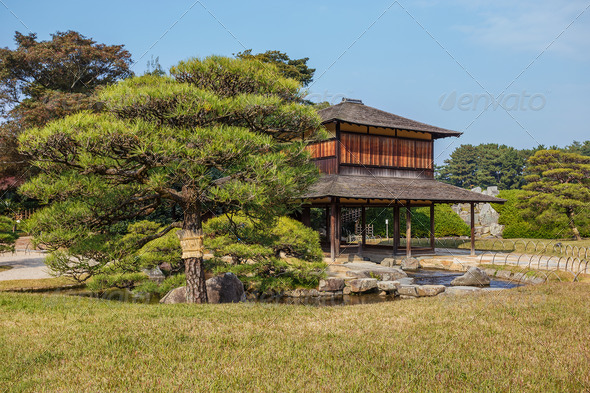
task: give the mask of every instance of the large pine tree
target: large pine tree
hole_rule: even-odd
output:
[[[301,104],[300,82],[282,77],[275,66],[257,61],[211,57],[182,62],[171,69],[171,77],[148,75],[129,79],[100,91],[97,98],[101,105],[97,113],[83,112],[51,123],[44,128],[28,130],[20,139],[22,153],[31,158],[42,173],[21,188],[26,195],[41,199],[51,205],[43,212],[38,213],[33,230],[54,250],[66,248],[75,250],[78,241],[95,238],[98,246],[117,222],[147,216],[167,200],[183,210],[181,242],[186,269],[188,302],[207,302],[203,267],[202,218],[211,213],[239,211],[248,216],[269,220],[293,207],[294,199],[316,179],[317,171],[304,149],[303,139],[316,136],[320,127],[320,120],[312,107]]]
[[[550,206],[555,207],[567,215],[569,226],[575,239],[582,240],[576,222],[576,215],[581,214],[587,214],[590,204],[590,157],[572,153],[567,153],[557,150],[542,150],[537,152],[528,160],[526,169],[528,173],[526,177],[528,184],[524,187],[528,192],[522,205],[523,208],[537,210],[540,214]]]

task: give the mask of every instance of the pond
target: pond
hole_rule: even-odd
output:
[[[408,273],[408,276],[415,278],[415,284],[422,285],[441,285],[450,286],[451,281],[457,277],[462,276],[464,272],[455,272],[442,270],[428,269],[424,269],[417,272]],[[522,285],[511,281],[501,280],[492,277],[489,288],[499,288],[508,289]]]
[[[296,298],[277,295],[258,295],[250,293],[247,296],[247,302],[251,303],[324,306],[341,306],[367,304],[386,302],[400,299],[392,295],[381,296],[376,293],[370,293],[359,295],[327,296],[319,297],[302,297]],[[127,290],[113,289],[102,292],[92,292],[85,290],[69,290],[61,292],[71,295],[90,297],[108,300],[128,302],[133,303],[156,304],[160,301],[160,297],[156,295],[144,294],[136,294]],[[408,276],[415,279],[415,284],[420,285],[441,285],[450,286],[451,281],[455,278],[462,275],[464,273],[441,270],[424,269],[417,272],[408,273]],[[507,289],[522,285],[509,281],[496,279],[492,279],[489,288]]]

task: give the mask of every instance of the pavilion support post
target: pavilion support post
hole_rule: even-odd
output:
[[[330,242],[331,258],[332,262],[335,262],[336,258],[336,212],[337,210],[335,202],[332,202],[330,206],[330,212],[329,219],[330,217],[329,236]]]
[[[311,227],[311,211],[310,207],[303,207],[302,212],[302,222],[305,226],[310,227]]]
[[[336,241],[336,256],[340,256],[341,244],[341,232],[342,234],[341,227],[341,206],[338,204],[336,204],[336,231],[335,235]]]
[[[326,235],[326,239],[329,243],[331,237],[330,232],[330,219],[331,213],[330,215],[331,209],[330,207],[326,207],[325,210],[325,223]]]
[[[406,207],[406,257],[409,258],[411,257],[411,209],[409,203]]]
[[[470,237],[471,245],[471,256],[475,256],[475,203],[472,202],[470,205],[470,221],[471,233]]]
[[[365,206],[361,206],[361,225],[362,229],[361,234],[361,241],[359,247],[359,252],[362,256],[365,246],[366,242],[366,210]]]
[[[435,248],[435,227],[434,206],[434,202],[433,202],[430,207],[430,246],[433,252],[434,252]]]
[[[400,210],[399,205],[395,205],[394,208],[394,223],[393,228],[394,226],[393,241],[393,255],[397,257],[400,241]]]

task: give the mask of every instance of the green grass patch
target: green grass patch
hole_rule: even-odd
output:
[[[587,338],[590,312],[587,302],[590,284],[554,283],[470,296],[426,298],[367,305],[323,308],[260,304],[197,305],[145,305],[45,294],[0,293],[0,386],[11,391],[212,391],[246,391],[269,392],[283,391],[358,392],[526,391],[539,392],[586,391],[590,385],[590,342]]]
[[[76,281],[66,277],[57,277],[55,278],[36,279],[18,280],[14,280],[0,281],[0,291],[40,291],[66,288],[78,285]]]
[[[0,268],[0,272],[6,271],[11,269],[14,267],[6,265],[1,265]]]

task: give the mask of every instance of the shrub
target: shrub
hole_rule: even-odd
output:
[[[6,216],[0,216],[0,252],[14,251],[14,246],[18,236],[13,230],[15,223],[12,219]]]
[[[101,291],[112,288],[127,289],[133,289],[140,284],[146,281],[149,281],[147,275],[141,272],[130,272],[132,273],[99,274],[91,278],[87,283],[88,288],[94,291]]]
[[[505,238],[565,238],[572,234],[565,216],[557,207],[550,207],[542,211],[536,211],[523,205],[522,197],[525,195],[526,191],[520,190],[504,190],[500,192],[499,197],[508,200],[504,205],[496,204],[492,205],[500,215],[499,224],[505,225],[503,236]],[[579,215],[579,229],[582,236],[590,236],[590,217]]]
[[[240,278],[249,290],[270,291],[279,291],[299,287],[315,287],[324,275],[325,265],[319,241],[319,233],[288,217],[281,217],[273,223],[254,222],[243,216],[221,216],[208,220],[204,225],[205,235],[205,248],[214,252],[216,259],[211,262],[214,273],[232,272]],[[224,256],[231,256],[233,261],[220,260]],[[281,258],[283,252],[288,259]]]

